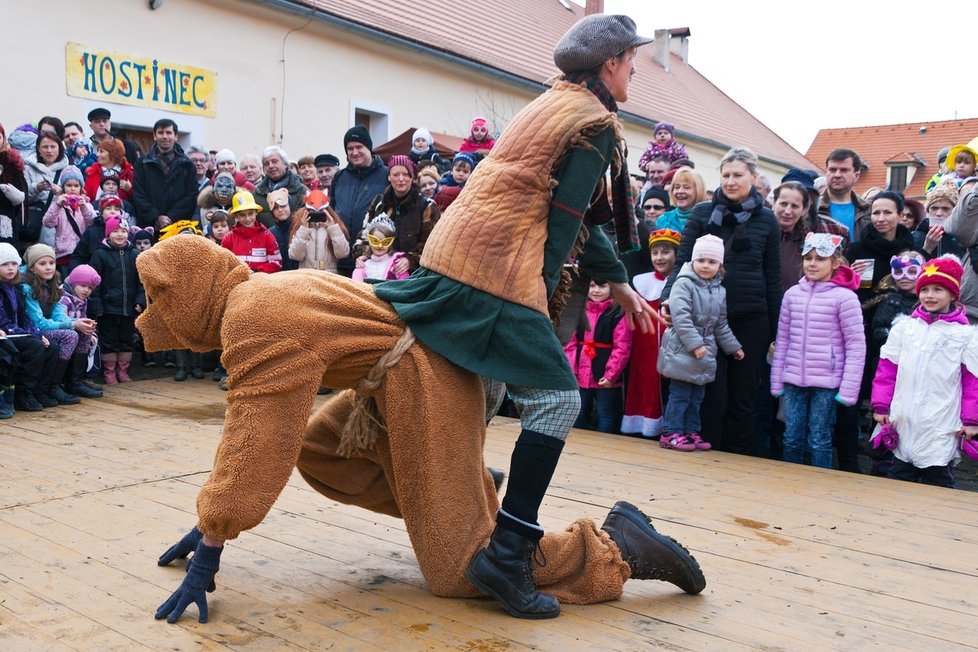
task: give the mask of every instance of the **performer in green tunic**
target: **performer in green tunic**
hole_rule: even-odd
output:
[[[658,314],[628,286],[626,272],[599,226],[613,219],[621,252],[639,248],[623,136],[616,115],[618,102],[626,100],[637,48],[651,40],[637,36],[634,22],[626,16],[591,15],[576,23],[555,46],[554,61],[563,74],[554,86],[515,116],[486,159],[479,164],[463,191],[435,227],[422,254],[420,268],[410,279],[376,285],[376,296],[390,303],[420,341],[464,368],[506,384],[521,416],[522,430],[512,454],[509,482],[488,548],[476,553],[465,576],[477,587],[498,600],[512,615],[527,618],[550,618],[559,615],[559,602],[536,590],[529,561],[543,531],[537,521],[538,510],[549,485],[565,441],[581,407],[577,384],[550,321],[566,296],[570,279],[563,266],[573,256],[581,273],[610,282],[613,293],[626,312],[629,325],[647,331]],[[610,167],[611,183],[604,181]]]

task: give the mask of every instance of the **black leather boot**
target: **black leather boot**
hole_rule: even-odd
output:
[[[81,400],[79,396],[66,392],[61,385],[67,369],[69,361],[58,358],[52,366],[50,376],[45,379],[46,384],[44,390],[50,398],[56,401],[58,405],[71,405],[80,403]]]
[[[500,491],[502,484],[505,479],[506,475],[504,471],[490,467],[486,467],[492,477],[495,488],[497,493]]]
[[[83,398],[102,398],[103,392],[98,388],[88,383],[84,380],[84,376],[87,366],[88,358],[86,354],[75,354],[70,361],[67,376],[66,385],[66,389],[69,393],[74,394]]]
[[[529,619],[545,619],[557,617],[560,613],[560,603],[551,596],[537,591],[531,567],[531,558],[537,546],[537,541],[497,525],[491,536],[489,546],[477,552],[470,562],[465,573],[468,580],[477,588],[495,599],[514,617]]]
[[[175,350],[174,352],[176,363],[176,371],[174,376],[174,380],[180,382],[187,380],[188,376],[187,373],[187,369],[189,357],[189,351],[185,350]]]
[[[696,560],[689,554],[688,550],[673,539],[657,532],[646,515],[633,505],[624,501],[619,501],[614,505],[602,526],[619,550],[624,561],[630,565],[632,579],[651,579],[670,582],[689,594],[698,594],[706,587],[706,580]]]

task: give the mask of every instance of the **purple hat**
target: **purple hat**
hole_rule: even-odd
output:
[[[73,286],[80,285],[86,285],[93,288],[98,286],[101,282],[101,278],[95,269],[88,265],[83,264],[78,266],[70,272],[67,278],[68,283]]]
[[[403,166],[408,170],[412,177],[417,176],[418,170],[417,166],[407,155],[394,155],[389,158],[387,164],[388,168],[391,169],[396,166]]]
[[[654,126],[653,134],[660,130],[666,130],[672,135],[674,135],[675,128],[671,123],[663,122],[659,122]]]

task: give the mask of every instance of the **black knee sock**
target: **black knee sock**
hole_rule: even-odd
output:
[[[523,429],[516,443],[511,460],[509,480],[505,496],[502,502],[502,510],[508,515],[526,524],[537,525],[538,510],[548,488],[564,445],[564,440]],[[521,532],[525,529],[507,519],[500,519],[499,523],[508,529],[515,529]]]

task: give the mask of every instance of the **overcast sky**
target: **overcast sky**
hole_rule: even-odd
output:
[[[828,0],[814,3],[795,3],[760,0],[733,3],[692,0],[665,3],[648,0],[605,0],[605,13],[624,13],[635,19],[640,33],[652,36],[655,29],[690,27],[689,63],[735,101],[745,108],[803,154],[819,129],[929,121],[978,117],[978,66],[974,65],[978,36],[978,8],[972,3],[893,3]],[[673,116],[656,116],[668,120]]]

